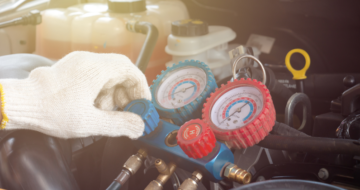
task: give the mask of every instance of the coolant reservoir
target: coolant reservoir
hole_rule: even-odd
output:
[[[148,81],[152,81],[156,75],[165,68],[165,63],[171,60],[171,56],[165,52],[165,48],[168,36],[171,32],[171,22],[178,20],[186,19],[189,17],[185,5],[179,0],[173,0],[169,1],[165,0],[147,2],[144,0],[108,0],[108,4],[98,3],[90,3],[73,6],[66,9],[49,9],[42,12],[43,20],[42,24],[37,26],[36,53],[45,57],[56,60],[71,52],[80,50],[103,53],[117,53],[126,55],[135,63],[147,35],[127,31],[126,26],[126,22],[130,20],[145,21],[152,23],[158,28],[159,32],[158,40],[146,72]]]
[[[71,27],[70,23],[73,18],[81,14],[80,12],[76,12],[64,9],[50,9],[52,10],[47,10],[42,13],[42,24],[38,25],[36,29],[36,53],[45,57],[52,59],[59,59],[71,51],[71,45],[70,41],[71,37]]]
[[[183,20],[172,22],[172,33],[168,37],[168,43],[166,47],[166,52],[172,56],[172,60],[165,65],[170,66],[181,61],[190,60],[198,60],[206,63],[213,72],[216,79],[219,80],[231,74],[230,59],[228,55],[228,43],[236,38],[236,33],[228,27],[222,26],[208,26],[207,23],[200,20],[187,19]]]

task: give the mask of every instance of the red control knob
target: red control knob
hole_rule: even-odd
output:
[[[178,144],[182,149],[189,157],[197,159],[197,158],[201,158],[207,155],[212,151],[215,146],[216,141],[215,136],[211,129],[210,128],[206,123],[199,119],[195,119],[189,121],[182,125],[178,132],[177,137],[177,142]]]

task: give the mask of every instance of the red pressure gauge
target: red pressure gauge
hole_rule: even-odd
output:
[[[189,121],[182,125],[178,132],[177,137],[177,142],[178,144],[181,148],[189,157],[197,159],[197,158],[201,158],[207,155],[212,151],[215,146],[216,140],[214,134],[210,128],[206,123],[199,119],[195,119]]]
[[[219,88],[207,99],[203,109],[203,119],[211,128],[218,139],[225,141],[232,147],[240,149],[249,147],[256,144],[267,136],[275,123],[275,111],[271,96],[265,85],[259,81],[249,79],[245,80],[243,79],[239,80],[235,79],[233,82],[229,82]],[[253,57],[247,55],[244,57]]]

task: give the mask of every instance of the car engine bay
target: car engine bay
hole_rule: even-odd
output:
[[[360,68],[357,64],[360,38],[359,13],[360,3],[356,1],[325,0],[221,0],[19,0],[0,0],[0,79],[24,79],[37,67],[50,66],[69,53],[75,51],[86,51],[100,53],[114,53],[126,55],[145,75],[151,90],[152,101],[141,99],[132,101],[122,110],[139,114],[145,123],[144,135],[135,141],[125,137],[94,136],[85,138],[61,139],[25,130],[13,132],[0,131],[0,189],[85,189],[89,190],[108,189],[224,190],[287,189],[360,189]],[[11,169],[14,165],[22,173],[22,177]]]

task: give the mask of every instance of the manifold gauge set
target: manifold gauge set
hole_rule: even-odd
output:
[[[151,189],[164,186],[163,169],[158,163],[169,162],[170,171],[174,171],[178,167],[193,173],[193,177],[186,180],[178,189],[195,189],[199,180],[195,179],[199,174],[214,182],[220,181],[225,178],[243,184],[251,183],[251,173],[234,165],[234,156],[230,148],[236,148],[240,149],[252,146],[262,140],[271,130],[275,122],[275,111],[269,91],[261,81],[248,79],[234,80],[218,88],[211,70],[204,62],[190,60],[176,64],[161,73],[150,88],[152,96],[152,102],[144,99],[134,100],[127,105],[124,110],[136,113],[143,118],[145,125],[144,135],[134,142],[140,149],[138,153],[129,158],[129,163],[133,163],[132,159],[136,159],[138,164],[134,166],[134,170],[140,168],[140,163],[147,154],[162,159],[155,161],[155,165],[160,173],[159,177],[151,182],[146,189]],[[246,55],[235,60],[234,65],[243,58],[249,58],[254,59],[260,63],[255,57]],[[123,181],[115,181],[111,186],[118,187]],[[124,168],[130,171],[129,166],[125,163]],[[126,175],[123,171],[119,176]],[[235,70],[232,75],[235,77]]]
[[[234,62],[233,68],[236,68],[236,64],[243,58],[249,58],[254,60],[261,65],[264,74],[262,82],[256,80],[246,79],[234,80],[218,88],[213,75],[207,65],[199,61],[192,60],[178,63],[168,68],[159,75],[150,88],[153,98],[153,104],[159,113],[160,117],[170,119],[176,124],[180,126],[191,119],[200,118],[209,126],[217,138],[231,147],[240,149],[252,146],[262,140],[271,131],[275,121],[275,111],[269,91],[265,85],[266,75],[263,67],[260,61],[256,58],[248,55],[238,57]],[[235,79],[235,69],[233,69],[233,74]]]

